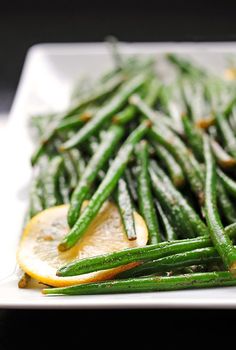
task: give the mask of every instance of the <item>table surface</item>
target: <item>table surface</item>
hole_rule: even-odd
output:
[[[0,14],[0,41],[1,45],[0,58],[0,138],[4,127],[17,85],[26,52],[31,45],[41,42],[85,42],[102,41],[107,34],[116,35],[120,40],[129,41],[229,41],[236,40],[235,11],[221,5],[216,0],[214,8],[209,7],[204,11],[200,2],[198,8],[189,8],[183,6],[184,1],[176,1],[173,9],[169,5],[169,1],[165,1],[165,5],[152,1],[143,10],[138,0],[139,6],[127,7],[127,1],[120,1],[121,7],[112,9],[106,7],[108,2],[100,1],[100,7],[96,6],[90,9],[89,5],[80,8],[76,7],[75,2],[70,0],[71,8],[63,11],[63,1],[59,1],[59,8],[55,12],[53,6],[43,7],[45,1],[39,1],[43,6],[33,9],[28,0],[21,1],[22,7],[17,6],[13,9],[7,5]],[[234,311],[200,310],[144,310],[48,311],[0,310],[0,350],[12,349],[16,340],[23,342],[26,349],[29,337],[34,337],[47,347],[68,342],[68,338],[77,339],[77,345],[84,341],[95,344],[105,342],[107,334],[114,334],[114,339],[117,344],[125,344],[121,334],[127,334],[132,340],[139,339],[143,335],[151,339],[160,335],[170,341],[172,337],[177,344],[182,341],[181,334],[195,333],[200,330],[200,336],[193,339],[196,344],[206,335],[214,338],[216,334],[222,334],[222,327],[226,327],[230,335],[234,330]],[[47,335],[52,336],[46,340]],[[27,6],[25,10],[23,5]]]

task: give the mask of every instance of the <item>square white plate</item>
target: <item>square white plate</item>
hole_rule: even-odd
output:
[[[52,297],[43,296],[36,290],[21,290],[17,288],[16,249],[20,235],[27,204],[27,186],[30,180],[31,172],[29,161],[33,146],[31,142],[27,122],[29,115],[46,111],[63,110],[67,105],[72,87],[77,78],[84,76],[91,76],[96,77],[111,66],[111,60],[104,44],[43,44],[35,46],[29,50],[15,99],[11,110],[8,124],[0,143],[0,158],[1,162],[0,183],[1,214],[0,229],[0,307],[5,308],[88,308],[151,307],[155,308],[174,307],[236,308],[236,287],[172,292],[108,295],[102,296]],[[236,53],[236,44],[232,43],[222,44],[205,43],[194,44],[190,43],[178,44],[167,43],[135,44],[122,44],[121,48],[124,54],[156,55],[159,60],[159,70],[165,69],[161,59],[163,53],[172,51],[183,53],[222,75],[225,67],[225,56]]]

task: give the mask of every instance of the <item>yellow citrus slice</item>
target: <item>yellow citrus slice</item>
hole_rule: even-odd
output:
[[[236,68],[234,67],[230,68],[227,68],[224,73],[225,79],[228,80],[235,80],[236,78]]]
[[[126,237],[117,206],[110,202],[106,202],[81,239],[77,244],[69,250],[64,252],[59,252],[57,246],[69,229],[67,222],[67,217],[68,205],[63,205],[50,208],[43,211],[31,219],[25,228],[18,248],[17,259],[21,269],[33,278],[42,283],[52,286],[69,286],[69,285],[99,281],[112,278],[118,273],[128,269],[136,265],[138,263],[131,263],[127,265],[115,268],[72,277],[57,277],[56,272],[58,268],[76,259],[86,258],[138,246],[143,246],[147,244],[148,236],[147,228],[143,219],[138,213],[134,212],[135,224],[137,236],[137,240],[129,241]]]

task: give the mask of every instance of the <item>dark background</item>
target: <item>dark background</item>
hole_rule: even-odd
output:
[[[236,2],[200,0],[196,1],[144,0],[123,0],[115,1],[101,0],[97,1],[65,0],[50,1],[42,0],[38,1],[22,0],[13,5],[14,0],[0,1],[0,111],[8,111],[15,91],[26,52],[34,44],[44,42],[84,42],[101,41],[109,34],[113,34],[121,40],[132,41],[220,41],[224,40],[231,41],[236,40]]]
[[[138,1],[121,0],[116,2],[103,0],[97,1],[62,0],[52,1],[36,1],[23,0],[13,5],[13,1],[4,2],[0,1],[0,113],[7,113],[11,105],[26,53],[29,47],[36,43],[47,42],[85,42],[102,41],[105,36],[112,34],[125,41],[236,41],[236,5],[227,1],[198,1],[194,2],[180,0],[176,1],[152,1],[148,0]],[[202,346],[204,337],[208,336],[213,341],[224,337],[225,346],[235,331],[235,311],[217,310],[144,310],[48,311],[1,310],[0,315],[0,350],[11,349],[21,344],[25,348],[31,348],[40,345],[47,349],[65,343],[71,348],[72,341],[76,339],[78,349],[85,341],[88,345],[112,347],[117,344],[121,346],[145,342],[146,347],[153,343],[155,347],[160,347],[160,341],[164,340],[168,349],[172,342],[176,345]],[[30,337],[35,339],[33,343],[29,341]],[[188,336],[192,338],[189,343]]]

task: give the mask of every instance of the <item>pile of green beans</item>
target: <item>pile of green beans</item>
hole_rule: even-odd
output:
[[[223,77],[216,76],[184,57],[171,53],[165,56],[166,61],[175,71],[171,81],[164,79],[156,73],[156,61],[152,57],[145,59],[135,56],[127,58],[120,54],[116,41],[112,40],[110,45],[115,67],[104,74],[96,82],[77,85],[70,105],[65,112],[31,117],[31,126],[35,131],[37,146],[31,160],[34,173],[31,185],[27,220],[47,208],[65,203],[69,204],[68,223],[70,229],[58,246],[58,251],[65,251],[76,245],[96,216],[105,201],[113,201],[119,210],[124,231],[130,241],[137,239],[134,215],[135,210],[142,216],[149,234],[148,244],[144,247],[138,247],[86,259],[79,259],[59,268],[56,274],[62,278],[109,269],[135,262],[135,267],[118,274],[113,280],[70,287],[43,289],[45,294],[66,294],[70,295],[159,291],[236,285],[236,210],[234,203],[236,196],[236,113],[235,82],[226,81]],[[82,204],[87,198],[89,202],[85,209],[81,211]]]

